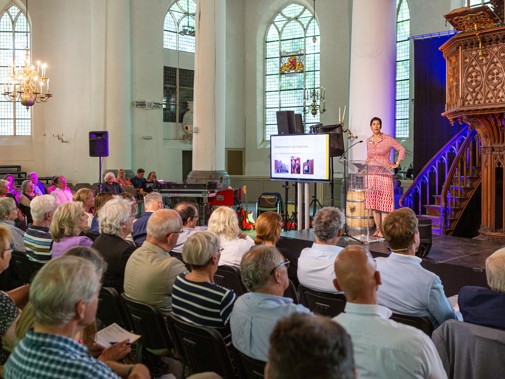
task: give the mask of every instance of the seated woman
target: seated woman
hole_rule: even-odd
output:
[[[173,286],[172,297],[173,312],[187,322],[219,329],[226,341],[230,342],[229,320],[236,296],[233,290],[223,288],[214,283],[214,275],[217,270],[221,252],[218,238],[213,233],[206,231],[200,231],[191,235],[184,245],[182,252],[184,262],[191,266],[191,272],[180,274],[176,279]]]
[[[0,341],[4,342],[0,346],[0,377],[3,377],[3,366],[9,355],[7,348],[12,349],[15,342],[15,336],[14,332],[17,319],[19,315],[19,309],[25,305],[28,299],[29,284],[7,292],[0,291]],[[10,242],[11,236],[8,228],[0,226],[0,273],[8,269],[12,255],[12,246]]]
[[[93,234],[97,235],[100,233],[99,230],[99,220],[98,215],[100,210],[106,202],[112,199],[113,199],[113,195],[110,193],[99,193],[95,196],[94,213],[94,217],[93,217],[91,226],[90,231]]]
[[[282,228],[282,218],[280,214],[276,212],[268,211],[260,214],[257,219],[255,225],[256,236],[253,242],[257,245],[276,246],[277,242],[280,240],[280,236]]]
[[[208,222],[208,230],[217,235],[220,241],[220,246],[223,248],[219,265],[226,265],[239,266],[243,255],[249,251],[252,246],[254,246],[254,241],[248,236],[242,234],[239,227],[237,213],[232,209],[226,206],[222,206],[213,211]]]
[[[18,209],[15,200],[11,197],[0,198],[0,225],[5,227],[9,229],[11,233],[11,243],[13,250],[25,252],[26,251],[23,238],[25,232],[17,227],[15,224],[15,221],[18,217]]]
[[[21,211],[26,219],[28,224],[31,224],[33,222],[31,214],[30,207],[31,200],[37,196],[34,190],[35,186],[31,180],[24,180],[21,186],[22,192],[20,196],[19,203],[19,207]]]
[[[4,176],[4,181],[5,179],[8,183],[8,193],[10,193],[15,199],[17,204],[19,202],[19,198],[21,193],[16,189],[15,184],[15,180],[13,176],[14,175],[9,174]]]
[[[161,184],[157,181],[156,172],[152,171],[153,172],[150,172],[147,178],[147,181],[143,182],[142,187],[141,185],[140,193],[144,195],[144,194],[153,192],[153,190],[159,188]]]
[[[83,230],[87,229],[87,223],[88,217],[84,211],[81,202],[69,202],[61,204],[57,207],[53,215],[52,221],[49,229],[53,239],[52,250],[51,249],[52,259],[60,258],[64,252],[73,247],[80,246],[91,246],[93,242],[89,237],[79,235]]]
[[[53,192],[57,187],[56,188],[56,183],[59,179],[59,176],[54,176],[53,175],[51,184],[48,188],[47,186],[47,194],[49,194]]]
[[[104,177],[104,183],[102,183],[102,187],[101,192],[109,193],[114,194],[119,194],[123,192],[123,190],[120,185],[120,184],[116,182],[116,178],[113,172],[107,172]]]
[[[86,188],[81,188],[75,193],[73,197],[73,201],[82,202],[84,211],[88,217],[88,228],[91,229],[93,218],[94,217],[93,212],[95,204],[95,197],[92,189]]]
[[[119,169],[118,172],[117,179],[116,177],[116,182],[122,187],[128,186],[132,186],[132,184],[130,180],[125,177],[125,174],[123,169]]]
[[[98,250],[108,265],[103,278],[103,285],[107,287],[114,287],[120,293],[124,292],[123,288],[124,274],[125,268],[129,257],[136,249],[135,245],[126,241],[125,238],[132,232],[132,228],[134,217],[132,213],[132,205],[131,201],[118,197],[107,202],[100,210],[100,218],[99,222],[100,228],[100,234],[93,243],[92,247]]]

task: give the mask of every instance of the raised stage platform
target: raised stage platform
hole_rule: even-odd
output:
[[[439,275],[444,285],[445,292],[448,297],[457,294],[462,286],[469,285],[487,286],[485,274],[485,261],[488,256],[504,245],[499,242],[448,236],[433,236],[432,246],[428,256],[423,259],[422,266]],[[289,269],[289,276],[296,283],[297,259],[302,249],[311,246],[315,239],[312,229],[308,230],[282,232],[282,239],[277,246],[292,263]],[[384,256],[388,254],[387,243],[383,242],[376,242],[366,245],[373,256]],[[342,238],[337,245],[344,246],[357,243],[349,239]]]

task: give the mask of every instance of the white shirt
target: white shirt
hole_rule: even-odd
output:
[[[343,247],[313,243],[312,247],[303,249],[298,259],[298,265],[297,274],[299,282],[305,287],[319,291],[330,293],[338,293],[338,292],[333,285],[333,279],[335,279],[334,263],[335,259],[343,249]]]
[[[182,253],[182,250],[185,243],[189,237],[190,236],[196,232],[198,230],[195,228],[189,228],[183,227],[181,232],[178,237],[176,245],[172,249],[173,252]]]
[[[220,244],[221,248],[223,248],[219,262],[219,266],[220,265],[240,266],[241,260],[244,255],[255,245],[253,240],[248,236],[245,237],[247,238],[243,239],[237,237],[231,240],[228,240],[220,236]]]
[[[389,319],[392,313],[389,309],[378,305],[358,304],[347,302],[344,312],[332,319],[343,326],[352,338],[354,356],[359,379],[374,378],[385,378],[405,379],[416,378],[445,379],[447,376],[439,355],[431,339],[421,331],[410,326],[401,324]]]
[[[73,201],[73,195],[70,189],[66,188],[65,190],[61,190],[60,188],[56,188],[55,190],[51,192],[51,196],[55,197],[56,202],[56,206],[64,203]]]

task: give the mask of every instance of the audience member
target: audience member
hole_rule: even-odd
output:
[[[14,346],[15,340],[15,335],[14,333],[16,320],[18,319],[19,313],[18,308],[24,306],[28,299],[28,294],[29,286],[27,285],[10,291],[7,293],[0,290],[0,341],[4,343],[0,343],[0,377],[3,377],[3,366],[9,355],[9,350]],[[9,229],[4,227],[0,226],[0,273],[6,270],[9,266],[13,250],[10,241],[11,237]]]
[[[11,242],[12,248],[16,251],[20,251],[25,252],[23,237],[25,232],[14,225],[18,215],[18,209],[15,202],[14,198],[10,197],[5,197],[0,199],[0,226],[3,226],[9,229],[11,233]]]
[[[199,216],[197,204],[190,202],[182,202],[178,203],[174,209],[178,212],[181,217],[183,224],[182,231],[179,236],[176,244],[172,251],[177,253],[181,253],[184,245],[187,240],[192,234],[196,232],[196,227],[198,223]]]
[[[41,263],[47,263],[51,258],[51,251],[53,240],[51,235],[49,229],[56,206],[54,197],[50,195],[41,195],[32,200],[31,205],[31,211],[33,219],[33,223],[28,228],[24,235],[24,244],[28,258],[31,260]]]
[[[282,216],[276,212],[268,211],[260,214],[257,219],[255,225],[256,236],[253,242],[257,245],[275,246],[280,239],[282,228]]]
[[[119,169],[118,172],[117,176],[116,181],[121,187],[132,186],[132,184],[130,180],[125,177],[125,173],[123,169]]]
[[[141,246],[145,240],[147,235],[147,224],[149,219],[153,213],[158,210],[163,209],[163,205],[162,196],[158,192],[154,192],[144,196],[144,205],[145,211],[139,218],[134,221],[132,235],[134,241],[137,246]]]
[[[8,184],[8,192],[15,200],[17,204],[19,201],[20,192],[16,189],[14,176],[10,174],[8,174],[4,176],[4,180],[6,180]]]
[[[15,197],[9,193],[9,184],[7,180],[1,179],[0,180],[0,198],[9,197]]]
[[[382,276],[376,269],[375,262],[366,248],[360,245],[352,245],[345,248],[335,259],[335,275],[334,284],[337,290],[344,292],[347,300],[345,312],[338,315],[333,320],[343,326],[351,336],[358,378],[447,378],[441,360],[431,339],[421,331],[413,327],[401,324],[389,319],[392,314],[390,310],[377,304],[377,290],[381,283]]]
[[[275,327],[270,337],[270,345],[267,364],[265,368],[265,379],[352,379],[356,377],[355,373],[352,342],[347,332],[339,325],[328,318],[300,313],[295,313],[279,321]]]
[[[33,221],[30,209],[30,202],[38,195],[34,191],[34,183],[30,180],[23,180],[21,187],[21,194],[19,200],[19,208],[26,219],[28,226]]]
[[[95,204],[95,198],[93,190],[86,188],[80,188],[73,196],[73,201],[80,201],[83,205],[83,209],[86,214],[88,218],[87,225],[90,230],[92,226],[92,222],[94,217],[93,212]]]
[[[152,171],[148,174],[147,180],[142,183],[141,189],[141,193],[144,195],[152,192],[156,189],[159,188],[160,184],[157,180],[156,172]]]
[[[60,257],[67,250],[72,247],[79,246],[91,246],[93,242],[91,239],[85,236],[79,236],[80,233],[87,228],[87,216],[82,207],[82,202],[68,202],[62,204],[57,207],[53,215],[50,226],[50,232],[53,239],[52,249],[51,252],[53,260]]]
[[[112,199],[113,199],[113,195],[109,193],[99,193],[95,196],[94,213],[92,223],[91,225],[90,232],[96,235],[100,234],[99,233],[99,212],[100,210],[106,202]]]
[[[63,176],[57,176],[54,181],[55,189],[50,194],[55,197],[56,205],[59,205],[67,202],[71,202],[73,199],[73,195],[71,191],[67,186],[66,178]]]
[[[301,305],[293,303],[293,299],[282,297],[289,284],[287,269],[289,263],[275,247],[259,245],[253,248],[243,256],[241,263],[241,274],[243,283],[250,292],[241,295],[236,301],[231,315],[230,324],[232,335],[233,346],[244,354],[255,359],[266,361],[268,352],[270,334],[278,320],[296,312],[311,313],[308,309]]]
[[[254,245],[254,241],[248,236],[243,235],[239,227],[237,215],[233,209],[225,206],[221,206],[213,211],[208,222],[208,230],[212,232],[218,236],[220,240],[220,245],[223,249],[219,265],[226,265],[239,266],[242,258],[250,249]]]
[[[104,181],[102,184],[101,192],[103,192],[110,193],[115,195],[119,194],[123,192],[123,190],[118,182],[116,182],[116,178],[113,172],[107,172],[104,176]]]
[[[184,262],[192,267],[190,273],[182,273],[176,279],[173,287],[172,304],[174,313],[188,322],[218,329],[228,343],[230,340],[229,319],[236,297],[234,291],[219,286],[214,283],[214,275],[217,270],[220,257],[219,239],[212,233],[207,231],[200,231],[193,234],[187,239],[182,252]]]
[[[445,295],[442,283],[439,277],[421,266],[422,259],[414,255],[420,244],[417,216],[410,208],[402,208],[389,213],[384,220],[382,226],[382,232],[392,252],[388,258],[377,258],[377,266],[382,275],[382,285],[378,291],[378,303],[397,313],[415,317],[426,316],[431,320],[435,328],[446,320],[457,318],[449,302]]]
[[[47,194],[51,194],[56,188],[56,181],[58,181],[59,177],[60,176],[54,176],[53,175],[51,184],[50,186],[46,188]]]
[[[39,180],[38,174],[35,172],[30,172],[28,175],[28,179],[30,179],[34,185],[34,192],[38,195],[40,196],[46,194],[46,189],[43,183],[42,184]]]
[[[145,173],[145,170],[142,168],[138,168],[137,171],[136,176],[130,179],[130,181],[133,186],[134,187],[140,190],[143,184],[146,180],[144,177]]]
[[[332,207],[324,207],[318,211],[313,220],[313,229],[316,240],[312,247],[303,249],[298,260],[298,279],[301,284],[308,288],[324,292],[335,293],[335,289],[332,285],[331,279],[335,278],[334,263],[335,259],[343,248],[336,245],[339,240],[345,220],[343,213],[338,208]]]
[[[501,248],[489,256],[485,261],[487,282],[490,288],[473,286],[466,286],[460,289],[458,297],[459,308],[465,322],[501,329],[505,329],[505,248]]]
[[[119,294],[123,292],[124,273],[127,261],[136,248],[133,244],[129,243],[125,239],[131,232],[134,217],[131,212],[131,202],[122,198],[116,198],[107,202],[100,210],[100,234],[93,243],[92,247],[98,250],[108,264],[108,267],[104,275],[103,282],[103,286],[115,288]]]
[[[81,332],[94,321],[98,303],[98,296],[100,288],[100,278],[91,262],[79,257],[67,256],[50,262],[41,269],[33,281],[30,290],[30,296],[35,322],[33,330],[29,330],[26,335],[15,348],[5,367],[6,378],[28,377],[33,378],[76,378],[80,377],[95,378],[108,378],[129,377],[150,378],[148,369],[142,365],[125,365],[112,362],[115,372],[105,364],[89,355],[87,347],[74,340],[74,336]]]
[[[172,312],[172,303],[171,299],[173,283],[178,275],[187,271],[183,263],[168,254],[175,245],[182,226],[182,221],[176,210],[162,209],[153,213],[147,224],[147,236],[145,242],[130,257],[126,265],[124,284],[124,291],[127,296],[133,299],[156,307],[165,312]]]

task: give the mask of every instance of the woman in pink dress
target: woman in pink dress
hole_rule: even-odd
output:
[[[381,133],[382,121],[379,117],[373,117],[370,124],[373,135],[366,139],[367,153],[368,177],[367,190],[365,197],[365,208],[373,210],[373,215],[376,226],[376,230],[374,236],[382,238],[381,227],[382,221],[388,213],[394,210],[394,191],[392,170],[398,167],[405,156],[405,148],[391,136]],[[399,153],[397,160],[393,163],[390,162],[391,149],[396,149]]]

